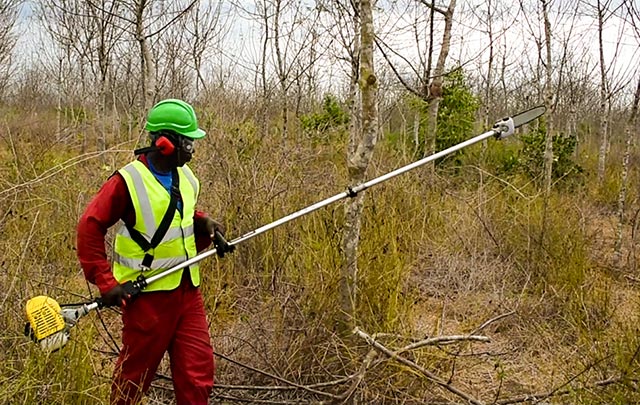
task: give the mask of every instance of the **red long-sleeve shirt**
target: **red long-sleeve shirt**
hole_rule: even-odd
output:
[[[108,179],[90,202],[80,219],[77,228],[77,255],[87,280],[98,287],[100,293],[104,294],[119,284],[112,274],[111,264],[106,254],[105,237],[109,228],[121,220],[126,224],[133,226],[135,222],[135,214],[133,204],[125,182],[120,174],[115,174]],[[211,239],[207,233],[198,232],[199,228],[196,224],[207,215],[203,212],[196,210],[194,217],[194,225],[197,251],[202,251],[211,245]],[[142,155],[139,159],[147,166],[146,156]]]

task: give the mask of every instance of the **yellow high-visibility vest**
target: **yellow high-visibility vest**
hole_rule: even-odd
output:
[[[145,252],[131,236],[126,226],[122,225],[116,234],[113,261],[114,276],[119,283],[134,280],[141,274],[146,278],[153,276],[186,260],[197,255],[194,230],[194,213],[199,191],[199,181],[187,165],[178,168],[179,188],[182,200],[182,213],[176,208],[169,228],[158,246],[148,251],[154,258],[149,270],[143,271],[142,264]],[[135,229],[149,242],[158,228],[166,212],[170,202],[170,194],[154,176],[150,169],[137,159],[118,171],[125,181],[135,210]],[[184,270],[179,270],[155,281],[147,286],[143,291],[171,290],[178,287]],[[192,283],[197,286],[201,283],[198,264],[189,266]]]

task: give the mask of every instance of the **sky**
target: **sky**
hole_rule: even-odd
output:
[[[408,75],[426,46],[425,7],[410,7],[416,0],[379,0],[375,15],[376,27],[379,37],[397,52],[392,62]],[[263,30],[260,19],[250,15],[263,0],[253,1],[236,1],[244,10],[233,9],[228,2],[224,2],[224,11],[229,27],[221,47],[223,52],[215,56],[215,64],[225,64],[237,73],[249,78],[255,76],[255,68],[261,61]],[[494,12],[493,28],[496,38],[495,52],[505,55],[507,60],[515,64],[526,59],[528,63],[535,64],[538,56],[535,44],[536,37],[541,37],[541,24],[537,14],[540,1],[532,1],[529,9],[524,11],[509,1],[505,1],[503,6]],[[551,2],[552,34],[555,42],[554,55],[561,55],[562,49],[560,42],[571,32],[569,49],[595,68],[598,56],[597,26],[592,12],[581,0],[556,0]],[[471,69],[481,71],[486,68],[488,56],[488,43],[486,10],[487,0],[459,0],[455,15],[450,62],[461,61]],[[628,81],[637,72],[636,67],[640,66],[639,41],[630,25],[616,15],[608,18],[605,25],[605,63],[612,81]],[[22,9],[18,29],[20,33],[16,58],[28,64],[44,50],[51,48],[42,34],[42,28],[33,17],[32,2],[27,1]],[[317,63],[316,72],[327,89],[344,87],[346,80],[347,65],[334,57],[340,51],[339,47]],[[305,0],[296,21],[301,24],[313,18],[312,1]],[[301,37],[290,36],[282,39],[281,44],[293,43],[302,41]],[[295,20],[291,17],[280,20],[284,28]],[[572,18],[576,4],[581,6],[576,18]],[[412,26],[422,25],[417,38]],[[275,67],[275,57],[269,57],[270,65]],[[323,34],[322,39],[326,41],[332,36]],[[376,54],[377,59],[382,64],[382,55]],[[439,43],[440,33],[435,38]]]

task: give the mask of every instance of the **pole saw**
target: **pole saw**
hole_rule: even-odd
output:
[[[154,276],[146,277],[141,273],[135,280],[128,281],[121,285],[132,300],[150,284],[168,275],[185,268],[217,253],[222,256],[225,252],[234,250],[235,246],[277,227],[343,199],[356,197],[361,192],[373,186],[471,145],[489,138],[503,139],[513,134],[516,129],[540,117],[545,111],[545,106],[539,106],[498,121],[489,131],[410,164],[358,185],[348,187],[347,190],[302,209],[256,229],[228,242],[224,238],[218,231],[214,236],[213,248],[197,255]],[[105,307],[100,298],[87,303],[66,305],[59,305],[54,299],[44,296],[37,296],[28,301],[26,307],[27,322],[25,326],[25,335],[30,336],[44,350],[50,352],[60,349],[69,341],[70,329],[76,325],[79,319],[90,313],[92,310]]]

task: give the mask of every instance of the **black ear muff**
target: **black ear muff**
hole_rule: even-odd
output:
[[[168,138],[164,136],[161,136],[156,139],[155,144],[155,145],[162,155],[168,156],[174,153],[175,149],[175,146],[172,141]]]

